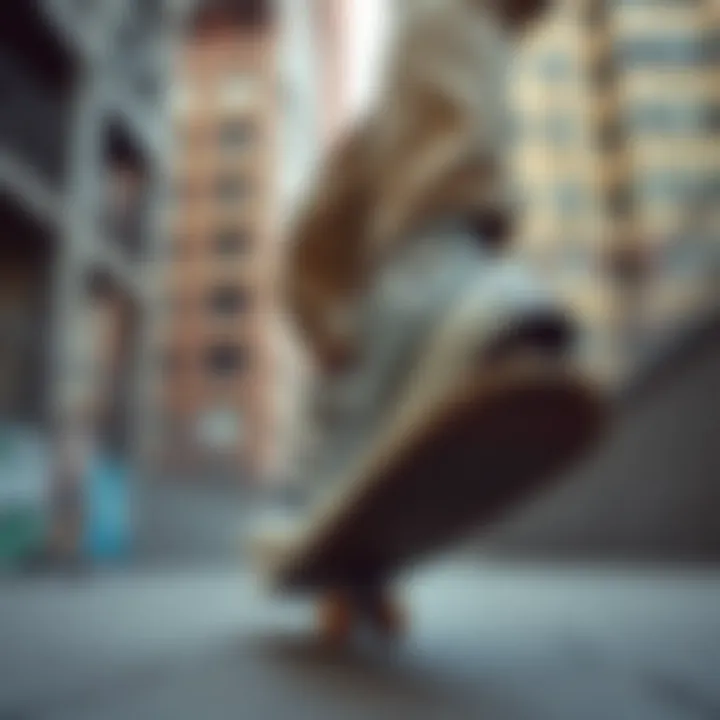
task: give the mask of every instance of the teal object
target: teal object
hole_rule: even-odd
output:
[[[10,568],[14,567],[39,550],[44,544],[47,528],[47,509],[46,504],[50,473],[48,440],[34,427],[0,421],[0,568]]]
[[[129,491],[130,483],[130,469],[128,463],[122,459],[101,453],[94,458],[90,465],[86,498],[85,531],[85,551],[92,560],[101,562],[112,561],[121,561],[127,558],[130,552],[131,538]]]
[[[36,552],[42,547],[45,536],[46,528],[45,517],[37,507],[19,506],[12,508],[0,509],[0,568],[6,567],[10,568]]]

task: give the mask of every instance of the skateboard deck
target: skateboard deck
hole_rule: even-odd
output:
[[[565,369],[534,366],[489,376],[486,372],[458,385],[458,389],[422,421],[398,430],[357,474],[316,510],[285,552],[275,562],[268,576],[274,589],[283,592],[316,592],[327,597],[343,593],[345,598],[374,598],[375,607],[381,591],[400,571],[499,518],[508,509],[548,483],[574,461],[580,458],[600,435],[607,415],[599,392],[577,375]],[[336,602],[325,617],[348,619]]]

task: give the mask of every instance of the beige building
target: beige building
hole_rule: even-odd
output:
[[[524,247],[548,267],[595,330],[589,353],[609,370],[619,368],[630,339],[640,340],[639,328],[653,329],[694,310],[705,299],[712,280],[706,272],[711,254],[717,257],[719,218],[710,211],[720,198],[720,6],[713,0],[693,2],[605,2],[588,0],[558,3],[557,9],[529,38],[519,58],[514,92],[520,118],[514,160],[526,209],[521,227]],[[656,268],[648,295],[637,297],[624,292],[607,270],[630,258]]]

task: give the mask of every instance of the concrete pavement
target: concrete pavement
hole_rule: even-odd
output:
[[[587,570],[480,565],[457,559],[440,564],[408,580],[406,590],[413,617],[412,634],[393,648],[367,642],[344,652],[324,650],[312,636],[312,610],[306,603],[264,598],[251,575],[241,569],[160,571],[102,575],[73,583],[61,579],[7,582],[0,590],[0,720],[134,720],[332,718],[489,718],[526,720],[702,720],[720,717],[720,572]]]
[[[260,492],[238,479],[233,483],[215,481],[211,478],[200,476],[191,481],[179,481],[173,478],[148,479],[133,489],[133,562],[145,566],[236,566],[241,543],[249,520],[257,511]]]

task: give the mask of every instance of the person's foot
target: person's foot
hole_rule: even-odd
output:
[[[564,364],[571,358],[575,328],[557,300],[519,263],[487,253],[474,235],[460,226],[434,229],[416,238],[384,270],[364,298],[359,313],[362,351],[353,367],[326,380],[316,406],[325,431],[324,445],[312,464],[303,470],[306,500],[281,517],[263,524],[254,544],[264,566],[271,570],[281,564],[287,550],[300,544],[315,505],[326,506],[328,496],[336,497],[348,491],[348,485],[366,482],[362,468],[389,436],[398,435],[395,453],[413,445],[413,433],[472,376],[482,372],[483,383],[491,386],[493,373],[507,377],[508,363],[539,357],[545,362]]]

